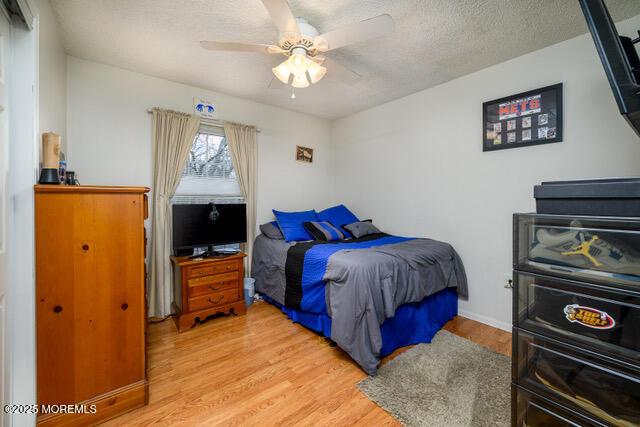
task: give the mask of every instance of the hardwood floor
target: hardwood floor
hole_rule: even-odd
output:
[[[108,425],[287,425],[399,425],[395,420],[358,390],[356,384],[367,375],[339,348],[330,346],[327,340],[299,325],[291,323],[280,311],[266,302],[252,304],[245,316],[232,316],[216,319],[197,326],[190,331],[178,334],[174,322],[170,319],[149,326],[148,353],[150,394],[149,405],[110,421]],[[465,318],[458,317],[446,325],[444,329],[509,356],[511,334]],[[389,360],[401,352],[400,350],[384,360]]]
[[[491,349],[499,353],[511,356],[512,347],[511,344],[511,333],[486,325],[457,315],[457,317],[445,325],[444,329],[457,335],[470,340],[478,344]]]

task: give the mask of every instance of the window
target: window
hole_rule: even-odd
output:
[[[188,156],[186,164],[182,173],[182,177],[174,198],[184,202],[188,199],[208,200],[233,198],[235,199],[242,198],[241,191],[237,179],[228,145],[222,128],[201,125]]]

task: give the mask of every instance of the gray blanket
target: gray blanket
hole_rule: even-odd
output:
[[[270,239],[262,234],[259,234],[254,242],[251,275],[255,280],[255,290],[267,296],[282,305],[285,305],[285,291],[286,287],[285,268],[288,248],[296,243],[288,243],[283,240]]]
[[[339,251],[330,256],[324,278],[326,284],[325,295],[328,314],[332,319],[331,338],[344,350],[369,374],[375,374],[382,345],[380,326],[386,319],[394,316],[397,308],[403,304],[420,301],[429,296],[448,287],[455,287],[460,295],[467,296],[467,282],[463,265],[457,253],[449,244],[428,239],[415,239],[405,242],[362,249],[348,249]],[[256,240],[254,247],[252,275],[256,280],[256,290],[284,305],[286,253],[292,243],[269,239],[261,235]]]

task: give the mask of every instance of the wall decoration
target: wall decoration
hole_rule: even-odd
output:
[[[216,110],[213,103],[207,100],[200,98],[194,98],[194,110],[195,114],[200,116],[201,118],[210,119],[215,119],[216,114]]]
[[[489,151],[558,142],[562,142],[562,83],[545,87],[517,94],[483,103],[483,151]]]
[[[299,161],[308,163],[312,163],[313,161],[313,149],[308,147],[296,146],[296,160]]]

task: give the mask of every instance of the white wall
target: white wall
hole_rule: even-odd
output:
[[[511,321],[511,291],[504,288],[504,276],[511,271],[512,253],[512,213],[535,210],[532,187],[542,181],[573,178],[640,175],[640,140],[619,114],[590,35],[584,35],[337,121],[332,128],[331,162],[336,200],[346,202],[361,217],[372,218],[383,230],[402,235],[425,236],[451,242],[460,254],[466,266],[470,287],[470,301],[461,301],[461,314],[508,329]],[[483,153],[481,103],[486,101],[560,82],[564,83],[564,142],[553,144]],[[640,27],[640,15],[619,25],[623,33],[632,34]]]
[[[54,132],[62,135],[62,150],[66,150],[66,114],[67,110],[66,103],[67,89],[66,56],[61,33],[49,0],[38,0],[36,4],[38,9],[39,17],[39,85],[38,90],[39,94],[39,132]]]
[[[326,207],[332,197],[328,167],[329,155],[330,123],[326,120],[201,89],[68,56],[68,168],[75,171],[82,184],[107,185],[135,185],[152,186],[151,118],[146,109],[156,106],[186,112],[193,111],[193,97],[203,97],[214,102],[221,120],[228,120],[257,126],[261,131],[258,135],[258,187],[257,220],[259,224],[272,218],[271,209],[296,210]],[[314,161],[311,165],[295,161],[295,148],[297,144],[314,148]]]

